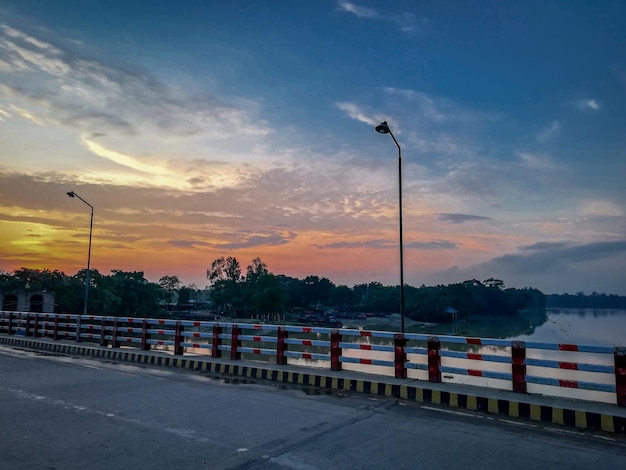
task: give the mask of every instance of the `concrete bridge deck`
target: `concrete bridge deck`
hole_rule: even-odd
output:
[[[210,374],[236,377],[242,379],[265,380],[331,390],[355,392],[450,407],[454,409],[483,412],[515,419],[526,420],[585,430],[593,430],[617,434],[626,434],[626,409],[615,405],[539,395],[531,395],[481,387],[442,383],[433,383],[411,379],[404,379],[347,371],[336,371],[291,365],[284,366],[256,361],[235,360],[198,355],[175,356],[162,351],[145,351],[127,348],[107,348],[92,344],[63,341],[54,341],[50,339],[0,335],[0,344],[56,354],[94,357],[108,360],[156,366],[180,368]]]

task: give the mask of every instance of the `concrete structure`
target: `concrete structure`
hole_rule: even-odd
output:
[[[626,434],[626,409],[612,405],[536,395],[523,395],[508,391],[469,386],[428,382],[344,371],[334,371],[294,366],[287,366],[251,361],[214,358],[203,356],[179,357],[160,351],[143,351],[135,349],[101,347],[47,339],[0,335],[0,345],[46,351],[51,353],[100,358],[107,360],[190,370],[205,373],[315,387],[321,390],[354,392],[440,406],[447,406],[453,409],[479,412],[532,422],[541,422],[583,430],[599,431],[612,434]]]
[[[33,312],[42,313],[54,313],[55,297],[53,293],[46,291],[21,291],[19,292],[0,292],[0,297],[2,300],[2,306],[1,310],[6,311]]]

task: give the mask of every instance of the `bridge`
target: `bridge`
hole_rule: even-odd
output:
[[[129,466],[159,468],[323,469],[328,468],[490,468],[619,468],[626,448],[626,409],[623,405],[623,348],[577,345],[525,344],[487,339],[418,335],[345,329],[117,317],[3,312],[0,316],[0,413],[6,430],[0,452],[1,468],[125,468]],[[580,396],[564,397],[562,392],[574,392]]]
[[[203,372],[316,387],[328,390],[344,390],[488,413],[585,429],[595,429],[610,433],[626,433],[626,348],[588,345],[537,343],[450,336],[440,336],[298,326],[191,321],[180,320],[19,312],[2,312],[0,316],[0,344],[36,349],[56,353],[98,357],[110,360],[188,369]]]
[[[172,367],[158,367],[140,363],[0,346],[0,419],[3,424],[0,465],[3,470],[42,469],[125,469],[129,468],[176,469],[320,470],[331,469],[466,469],[486,469],[501,468],[527,470],[551,468],[578,469],[623,467],[626,439],[620,435],[588,430],[581,432],[552,424],[513,419],[384,396],[220,375]]]

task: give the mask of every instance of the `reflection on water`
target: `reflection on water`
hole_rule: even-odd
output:
[[[547,321],[531,334],[524,333],[520,334],[512,339],[559,343],[586,344],[613,346],[626,346],[626,310],[610,309],[549,309]]]
[[[488,316],[480,317],[475,317],[450,324],[441,324],[432,326],[414,325],[409,329],[410,332],[465,336],[485,338],[494,338],[554,343],[587,344],[610,346],[626,346],[626,310],[608,309],[548,309],[544,311],[527,311],[514,316],[492,317]]]
[[[545,323],[548,319],[548,313],[544,310],[536,310],[532,311],[526,311],[517,315],[495,316],[475,316],[468,320],[457,321],[450,324],[440,324],[435,326],[423,328],[418,326],[411,327],[411,332],[426,332],[434,334],[439,334],[476,337],[485,338],[514,338],[524,335],[529,337],[533,335],[536,329]]]

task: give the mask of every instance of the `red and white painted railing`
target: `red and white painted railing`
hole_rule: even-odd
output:
[[[573,398],[614,403],[626,407],[626,348],[621,347],[512,341],[497,339],[418,334],[399,334],[391,332],[316,327],[120,317],[12,312],[2,312],[0,318],[0,334],[42,337],[97,343],[102,346],[139,348],[143,350],[159,349],[179,355],[188,354],[270,361],[283,365],[290,363],[315,367],[329,367],[333,370],[356,370],[369,373],[437,382],[463,383],[512,390],[516,392],[562,396],[564,390],[581,392]]]

